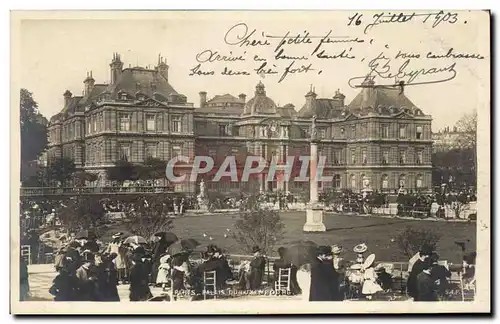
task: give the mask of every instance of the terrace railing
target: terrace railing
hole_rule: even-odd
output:
[[[149,193],[174,193],[174,191],[171,187],[161,186],[140,186],[118,187],[105,186],[107,187],[21,187],[20,192],[21,197],[51,196],[70,195],[115,194]]]

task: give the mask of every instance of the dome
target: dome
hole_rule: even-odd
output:
[[[244,110],[243,115],[253,115],[251,114],[260,115],[272,115],[277,114],[277,107],[274,101],[270,98],[266,96],[265,87],[262,82],[259,82],[256,87],[255,96],[246,103]]]

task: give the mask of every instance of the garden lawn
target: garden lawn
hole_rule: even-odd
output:
[[[319,245],[328,245],[339,244],[344,247],[344,257],[349,260],[354,260],[356,256],[352,250],[354,246],[360,243],[366,243],[368,247],[367,255],[375,252],[377,261],[384,261],[407,262],[408,258],[403,253],[395,240],[397,233],[407,226],[436,232],[442,236],[437,246],[437,251],[441,259],[454,263],[461,263],[463,254],[461,250],[454,242],[466,242],[467,251],[474,251],[476,242],[476,223],[425,221],[427,220],[408,220],[385,218],[373,216],[352,216],[332,214],[325,214],[324,221],[328,231],[321,233],[303,233],[302,228],[305,221],[305,212],[293,211],[281,213],[281,218],[285,225],[283,240],[276,246],[275,251],[280,246],[286,246],[295,241],[302,240],[310,240]],[[202,216],[187,216],[174,219],[174,227],[172,231],[182,238],[193,238],[199,241],[204,246],[211,243],[217,245],[230,254],[251,254],[244,247],[238,246],[229,234],[225,239],[224,234],[228,233],[227,229],[233,230],[233,225],[239,216],[238,214],[218,214]],[[117,227],[108,230],[107,234],[121,230]]]

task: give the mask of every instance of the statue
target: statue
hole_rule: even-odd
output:
[[[310,131],[311,135],[311,140],[315,140],[317,136],[317,132],[316,123],[317,117],[315,114],[312,118],[311,129]]]
[[[203,178],[200,182],[199,187],[200,185],[200,191],[197,197],[198,207],[199,210],[208,211],[208,204],[207,199],[205,193],[205,184]]]
[[[202,179],[199,186],[200,186],[200,191],[199,196],[201,197],[205,197],[205,184],[203,179]]]

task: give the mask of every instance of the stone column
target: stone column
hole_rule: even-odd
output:
[[[317,160],[317,152],[318,146],[316,141],[312,139],[311,144],[310,175],[310,201],[306,208],[306,223],[304,224],[303,231],[306,232],[326,232],[326,227],[323,222],[323,218],[324,214],[323,207],[318,204]]]

